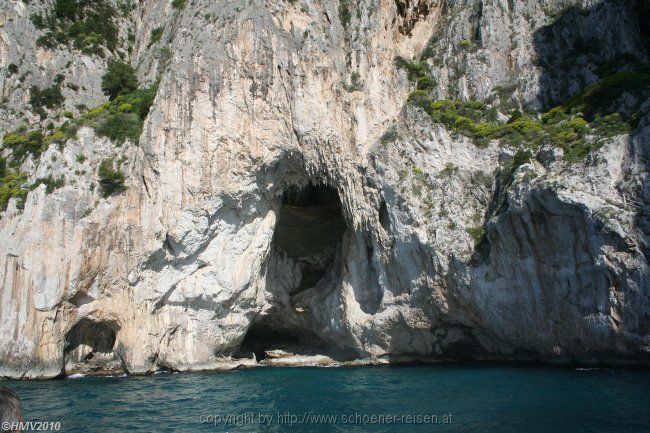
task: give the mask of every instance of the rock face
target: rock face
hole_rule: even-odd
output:
[[[52,171],[76,180],[48,195],[43,185],[29,193],[23,211],[12,201],[0,221],[0,376],[32,378],[53,377],[73,372],[106,373],[122,370],[133,374],[165,369],[204,369],[250,365],[251,353],[288,347],[337,359],[537,359],[561,362],[645,364],[650,360],[650,280],[648,267],[650,118],[645,116],[631,135],[619,135],[578,163],[564,162],[558,149],[542,147],[537,158],[502,177],[515,149],[493,141],[484,148],[434,122],[418,108],[405,105],[412,86],[405,71],[395,67],[395,56],[413,58],[428,49],[439,97],[485,98],[510,85],[510,101],[536,110],[594,81],[591,58],[576,57],[571,73],[558,78],[551,73],[559,60],[547,59],[569,36],[565,28],[553,27],[550,11],[583,20],[572,31],[608,35],[597,53],[604,61],[631,52],[647,60],[633,12],[622,2],[496,1],[361,0],[348,3],[336,1],[188,1],[180,11],[164,0],[141,1],[128,18],[136,36],[130,59],[144,82],[161,81],[139,144],[117,147],[85,127],[61,149],[52,144],[33,168],[33,179]],[[4,26],[0,28],[0,67],[19,54],[61,71],[69,52],[21,44],[33,5],[11,0],[3,5]],[[92,169],[107,155],[124,156],[128,190],[106,199],[87,187],[98,179]],[[92,106],[103,101],[99,88],[105,60],[84,55],[74,60],[86,93],[67,97]],[[159,43],[150,44],[151,30],[164,27],[163,40],[171,54],[164,66]],[[25,96],[8,99],[16,111],[28,110]],[[0,129],[11,131],[21,120],[7,117]],[[87,154],[86,171],[78,171],[78,153]],[[11,80],[3,74],[0,87],[6,93]]]

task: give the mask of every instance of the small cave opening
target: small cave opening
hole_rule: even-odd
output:
[[[342,239],[347,226],[342,212],[341,201],[337,190],[327,185],[310,183],[303,187],[291,186],[286,189],[282,197],[282,204],[272,243],[301,265],[302,272],[300,285],[292,291],[292,294],[314,287],[325,275],[328,268],[334,260],[338,244]]]
[[[122,370],[121,362],[114,350],[119,327],[111,322],[98,322],[85,318],[79,321],[66,333],[64,351],[64,373],[103,373],[110,374]]]
[[[280,326],[268,320],[264,320],[252,325],[248,330],[239,348],[241,354],[250,353],[255,354],[255,359],[259,362],[269,357],[268,352],[276,350],[280,350],[290,354],[311,355],[317,354],[327,350],[328,345],[315,334],[310,331],[294,327]]]

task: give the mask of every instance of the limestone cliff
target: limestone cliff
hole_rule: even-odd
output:
[[[100,373],[223,368],[254,364],[269,349],[287,348],[304,355],[325,354],[336,360],[473,359],[536,359],[561,362],[647,364],[650,357],[650,280],[648,272],[650,123],[647,81],[647,36],[639,23],[649,17],[641,2],[538,0],[534,1],[316,0],[274,1],[150,0],[113,2],[115,38],[99,45],[91,35],[58,43],[33,15],[47,16],[59,2],[9,0],[0,5],[0,133],[37,128],[57,130],[69,119],[79,127],[61,139],[54,138],[4,171],[23,175],[0,220],[0,376],[31,378],[50,377],[77,371]],[[100,85],[108,61],[120,58],[136,68],[141,86],[157,90],[139,138],[117,143],[97,132],[92,117],[108,106]],[[125,187],[104,193],[98,167],[107,159],[118,161]],[[51,87],[60,90],[65,101],[37,108],[33,95]],[[596,107],[593,96],[614,88],[615,112]],[[2,157],[17,160],[6,136]]]

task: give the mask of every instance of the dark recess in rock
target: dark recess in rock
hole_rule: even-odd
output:
[[[274,233],[273,244],[285,252],[288,257],[298,262],[302,268],[302,276],[301,285],[294,291],[298,292],[315,286],[325,274],[328,267],[333,261],[337,246],[346,230],[346,223],[341,211],[341,203],[336,189],[322,184],[309,184],[301,188],[293,186],[288,188],[283,195],[283,202],[278,222]]]
[[[65,338],[64,359],[64,370],[65,374],[78,372],[85,373],[111,373],[116,369],[121,370],[120,363],[117,359],[114,352],[116,337],[119,326],[111,322],[98,322],[83,318],[69,330]]]
[[[268,357],[266,352],[270,350],[283,350],[295,354],[315,354],[320,352],[327,346],[319,337],[307,330],[284,326],[273,321],[273,319],[269,319],[258,322],[250,327],[240,346],[240,352],[247,353],[253,352],[258,362]]]
[[[430,9],[429,1],[423,0],[395,0],[397,12],[402,22],[399,28],[399,32],[404,35],[410,36],[413,29],[418,22],[424,19],[429,15]]]

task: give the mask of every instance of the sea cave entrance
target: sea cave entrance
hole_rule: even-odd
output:
[[[347,227],[342,211],[341,200],[336,189],[324,184],[310,183],[303,186],[291,186],[285,189],[272,241],[273,253],[285,257],[299,266],[291,267],[293,273],[297,267],[300,271],[300,278],[294,280],[293,285],[288,286],[283,278],[285,270],[281,267],[270,272],[268,284],[275,290],[279,287],[289,295],[291,305],[280,302],[263,316],[258,318],[249,328],[240,345],[241,351],[246,354],[254,353],[257,361],[276,356],[285,356],[287,352],[291,354],[313,355],[333,352],[329,342],[317,335],[310,306],[314,296],[333,286],[339,274],[336,268],[337,254],[341,254],[341,243]]]
[[[252,325],[247,332],[245,337],[240,346],[242,352],[254,353],[255,357],[258,362],[267,358],[270,352],[280,350],[291,354],[312,355],[327,351],[328,345],[316,335],[310,331],[294,327],[289,326],[283,323],[277,323],[271,318],[261,321]]]
[[[111,322],[98,322],[85,318],[74,325],[65,336],[64,359],[64,374],[76,373],[111,374],[122,371],[122,365],[115,351],[116,335],[120,327]]]
[[[337,190],[327,185],[310,183],[303,187],[290,186],[284,193],[282,197],[282,205],[272,244],[284,251],[288,257],[301,264],[302,274],[300,286],[294,289],[293,294],[313,287],[324,277],[327,270],[334,260],[338,244],[341,240],[346,229],[346,224],[341,209],[341,201]]]

